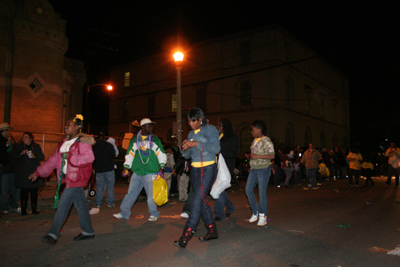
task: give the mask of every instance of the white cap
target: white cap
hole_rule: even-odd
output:
[[[148,124],[153,124],[153,125],[157,123],[153,122],[148,118],[145,118],[141,120],[140,125],[141,126]]]

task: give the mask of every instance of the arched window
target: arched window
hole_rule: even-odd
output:
[[[250,151],[250,147],[252,143],[253,139],[252,137],[251,130],[251,129],[246,127],[242,129],[240,133],[240,151],[244,153]]]
[[[312,142],[311,130],[308,128],[307,128],[305,133],[304,136],[304,145],[307,146]]]
[[[243,105],[251,105],[252,103],[252,89],[251,82],[247,80],[244,81],[240,83],[240,104]]]
[[[285,100],[285,104],[288,106],[293,106],[294,94],[293,84],[292,81],[290,77],[287,77],[285,80],[285,94],[286,92]]]
[[[285,130],[285,143],[290,144],[290,145],[294,144],[294,131],[292,125],[289,123]]]
[[[338,135],[334,134],[332,139],[332,143],[333,147],[338,146],[338,141],[337,136]]]
[[[124,118],[124,119],[129,117],[130,102],[127,100],[123,102],[122,118]]]
[[[326,148],[326,135],[324,131],[322,131],[320,135],[321,148]]]

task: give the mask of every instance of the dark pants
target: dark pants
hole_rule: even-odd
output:
[[[190,210],[193,197],[193,187],[191,182],[190,185],[190,190],[188,196],[188,197],[184,206],[183,207],[183,212],[185,212],[190,215]]]
[[[30,195],[31,205],[35,205],[37,204],[38,196],[38,188],[21,188],[21,191],[20,196],[21,202],[23,202],[27,203],[29,199],[29,193]]]
[[[364,169],[364,174],[366,178],[366,185],[369,185],[370,182],[372,186],[373,184],[374,186],[374,183],[372,179],[371,178],[372,174],[372,170],[370,169]]]
[[[208,200],[208,196],[211,190],[213,184],[216,178],[217,170],[217,164],[213,164],[208,166],[204,167],[203,177],[201,179],[201,168],[191,168],[191,174],[190,179],[193,186],[193,197],[190,210],[190,215],[186,225],[194,230],[196,230],[201,217],[203,217],[204,223],[209,224],[214,223],[214,219],[211,207],[209,205]]]
[[[355,185],[359,185],[359,171],[355,169],[351,169],[350,167],[349,172],[349,185],[353,185],[353,175],[355,179]]]
[[[390,184],[391,184],[392,176],[394,175],[395,177],[396,185],[399,185],[399,178],[400,168],[394,169],[396,168],[393,168],[389,163],[388,168],[388,175],[387,182],[385,183]]]

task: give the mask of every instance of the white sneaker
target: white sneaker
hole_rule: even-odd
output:
[[[257,225],[258,226],[263,226],[267,225],[267,216],[264,215],[266,214],[259,214],[259,219]]]
[[[189,215],[185,212],[184,212],[180,214],[180,217],[188,219],[189,217]]]
[[[251,218],[249,220],[250,223],[256,222],[258,219],[258,215],[254,214],[252,214]]]
[[[99,213],[100,209],[98,208],[92,208],[89,212],[90,215],[94,215]]]
[[[151,215],[148,220],[149,221],[154,222],[158,220],[158,218],[152,215]]]
[[[21,208],[19,207],[16,209],[14,210],[18,213],[21,213]]]
[[[123,217],[120,213],[116,214],[113,214],[114,217],[121,220],[127,220],[127,219]]]

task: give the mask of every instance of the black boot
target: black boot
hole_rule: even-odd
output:
[[[33,201],[35,202],[31,202],[32,214],[37,215],[41,213],[37,210],[37,201]]]
[[[218,234],[215,222],[214,222],[210,224],[205,224],[206,227],[208,231],[206,235],[202,237],[199,238],[199,240],[203,241],[207,241],[211,239],[216,239],[218,238]]]
[[[179,240],[174,241],[174,245],[181,248],[185,248],[190,239],[191,239],[196,231],[186,225],[185,226],[182,236],[178,239]]]
[[[23,199],[21,199],[21,214],[22,216],[26,216],[27,214],[27,201]]]

